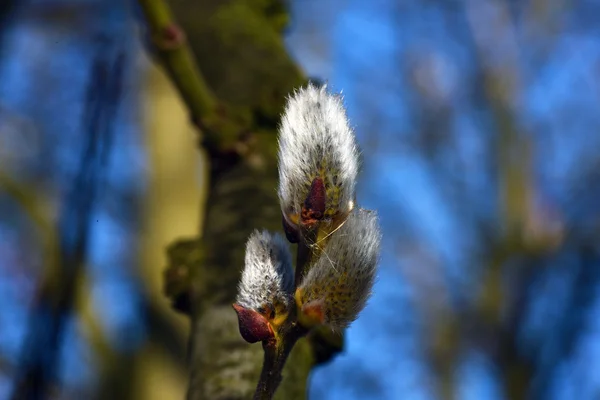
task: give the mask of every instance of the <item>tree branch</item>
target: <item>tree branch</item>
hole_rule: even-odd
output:
[[[200,70],[188,45],[185,33],[174,20],[173,15],[168,5],[163,0],[138,0],[149,31],[152,49],[159,59],[189,110],[192,122],[203,132],[203,140],[212,147],[221,149],[231,147],[241,132],[249,126],[250,118],[218,101],[213,94]]]
[[[281,34],[281,21],[286,19],[281,0],[270,0],[268,5],[238,0],[176,1],[172,2],[173,14],[161,0],[138,0],[150,31],[151,44],[184,101],[196,126],[203,130],[210,172],[203,230],[199,237],[179,240],[168,249],[169,264],[165,274],[165,292],[171,299],[175,308],[190,315],[191,331],[189,343],[190,380],[187,399],[250,399],[261,374],[262,348],[257,344],[251,346],[240,337],[236,314],[230,306],[236,296],[246,240],[254,229],[281,230],[281,212],[275,188],[277,184],[276,128],[287,94],[307,81],[287,53]],[[295,347],[291,342],[278,360],[281,367],[289,352],[289,359],[280,375],[284,377],[275,399],[305,399],[308,374],[317,361],[325,361],[341,350],[341,342],[320,337],[317,332],[307,340],[297,334]],[[271,10],[279,10],[274,16]]]

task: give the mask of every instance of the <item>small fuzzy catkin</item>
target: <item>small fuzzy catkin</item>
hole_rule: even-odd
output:
[[[278,234],[273,235],[266,231],[254,231],[247,241],[244,268],[238,288],[237,302],[232,306],[237,313],[240,333],[243,339],[250,343],[270,340],[274,338],[279,327],[289,313],[292,300],[293,282],[293,274],[291,258],[286,241]]]
[[[347,327],[351,322],[355,320],[364,307],[371,293],[375,278],[380,249],[381,236],[377,214],[373,211],[361,209],[356,209],[351,212],[343,225],[333,233],[326,247],[320,257],[307,273],[295,295],[299,311],[300,320],[309,325],[326,324],[335,330]]]
[[[267,231],[254,231],[250,236],[246,244],[245,263],[238,289],[237,304],[249,309],[258,310],[266,306],[273,307],[277,305],[287,305],[294,287],[293,276],[294,278],[291,256],[286,242],[280,234],[272,234]]]
[[[284,216],[292,223],[296,223],[311,189],[315,182],[324,186],[325,204],[321,218],[330,219],[338,214],[346,214],[353,208],[355,192],[356,177],[359,169],[358,152],[355,137],[348,120],[341,96],[328,93],[326,87],[317,87],[312,84],[295,92],[288,100],[282,119],[279,131],[279,187],[278,192]]]

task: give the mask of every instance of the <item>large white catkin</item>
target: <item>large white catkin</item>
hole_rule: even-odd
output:
[[[376,212],[362,209],[356,209],[349,214],[348,218],[341,228],[334,232],[323,253],[307,274],[301,284],[301,305],[319,304],[324,313],[324,322],[334,329],[341,329],[346,327],[355,320],[364,307],[371,293],[375,278],[380,250],[381,234]]]
[[[327,205],[330,214],[336,212],[347,213],[352,207],[354,198],[356,177],[359,169],[358,152],[355,137],[348,120],[341,96],[328,93],[325,86],[319,87],[309,85],[298,90],[288,99],[279,130],[279,195],[283,212],[298,214],[307,195],[314,177],[320,176],[324,181],[328,196]]]
[[[256,310],[267,305],[272,305],[277,302],[284,304],[288,304],[294,285],[294,276],[291,257],[287,243],[280,234],[272,234],[267,231],[254,231],[250,236],[246,244],[245,263],[238,289],[237,303],[243,307]]]

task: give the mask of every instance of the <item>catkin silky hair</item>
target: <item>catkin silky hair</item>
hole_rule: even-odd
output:
[[[288,302],[289,296],[293,289],[293,272],[291,256],[285,240],[278,234],[272,234],[267,231],[254,231],[249,238],[246,245],[245,260],[244,267],[238,289],[237,303],[247,308],[258,309],[268,303],[276,301],[283,303]]]
[[[315,182],[324,187],[324,200],[323,218],[333,218],[337,213],[346,214],[353,208],[355,193],[355,184],[359,166],[358,148],[344,108],[341,96],[329,93],[325,87],[307,86],[294,93],[289,99],[284,112],[279,130],[279,187],[278,192],[284,216],[294,224],[300,214],[303,206]]]
[[[291,257],[285,241],[279,234],[271,234],[267,231],[254,231],[247,241],[246,248],[244,267],[238,289],[238,296],[233,307],[237,314],[240,332],[243,338],[250,343],[267,340],[273,338],[278,327],[286,318],[290,309],[294,282]]]
[[[371,293],[375,278],[380,249],[381,235],[377,214],[373,211],[357,209],[350,213],[346,221],[332,236],[320,257],[310,269],[296,293],[296,299],[300,312],[309,323],[324,323],[335,329],[341,329],[346,327],[355,320],[364,307]]]

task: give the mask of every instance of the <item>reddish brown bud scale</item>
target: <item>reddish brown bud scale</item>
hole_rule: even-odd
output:
[[[183,42],[185,38],[185,34],[181,28],[175,24],[171,24],[166,26],[163,31],[164,39],[175,46],[179,45]]]
[[[326,207],[326,192],[324,183],[321,178],[317,177],[313,181],[308,195],[304,203],[301,213],[301,223],[305,225],[311,225],[316,223],[322,219],[324,215]]]
[[[233,307],[237,314],[238,318],[240,333],[243,339],[250,343],[267,340],[274,337],[274,333],[271,326],[265,317],[255,310],[248,309],[238,304],[233,304]]]
[[[180,47],[185,43],[186,39],[185,33],[183,31],[178,25],[174,24],[169,24],[161,29],[160,31],[156,32],[153,39],[154,43],[159,50],[170,51],[176,49]]]
[[[325,315],[323,305],[319,302],[312,302],[302,306],[301,312],[309,319],[312,323],[321,324],[325,321]]]

